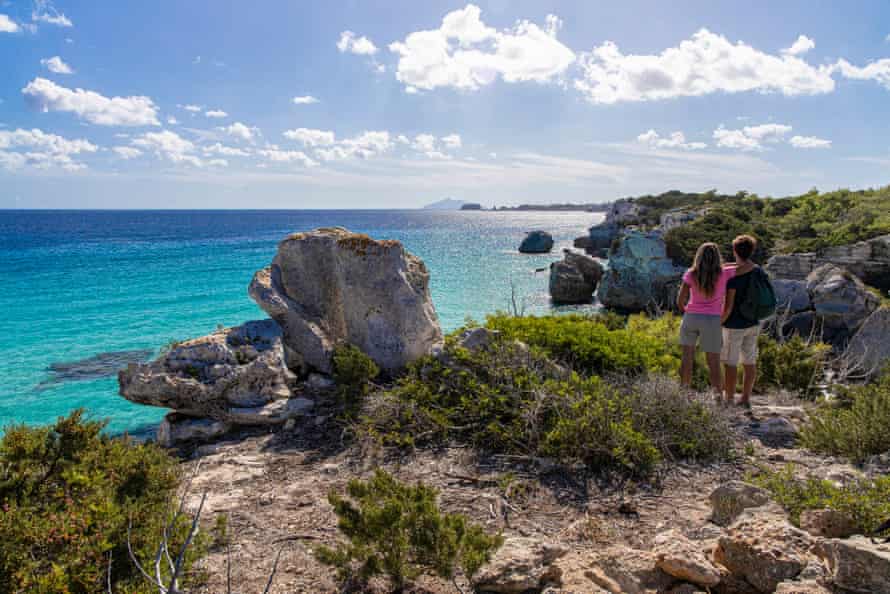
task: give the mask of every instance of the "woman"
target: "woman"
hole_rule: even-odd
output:
[[[729,266],[724,267],[719,248],[715,243],[704,243],[697,250],[692,267],[687,270],[682,279],[682,286],[678,296],[677,305],[683,316],[680,332],[680,343],[683,347],[681,370],[681,383],[689,388],[691,384],[696,346],[699,342],[706,355],[711,385],[718,395],[722,393],[722,375],[720,365],[720,355],[722,347],[722,332],[721,319],[724,312],[726,288],[728,280],[734,276],[736,268]]]

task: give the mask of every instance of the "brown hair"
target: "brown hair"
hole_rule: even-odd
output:
[[[697,251],[694,260],[693,265],[690,269],[691,275],[695,281],[700,291],[706,296],[710,297],[714,292],[723,269],[723,262],[719,247],[713,243],[709,242],[701,245]]]
[[[757,245],[757,240],[749,235],[745,234],[737,237],[733,240],[732,246],[735,253],[744,260],[749,260],[756,249]]]

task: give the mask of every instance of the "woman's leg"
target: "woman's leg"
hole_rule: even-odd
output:
[[[696,347],[692,346],[682,345],[682,355],[680,375],[681,384],[687,387],[691,387],[695,351]]]
[[[710,382],[712,388],[717,394],[719,398],[722,395],[723,389],[723,380],[720,362],[720,353],[713,352],[708,352],[706,355],[707,362],[709,370]]]
[[[726,364],[724,366],[725,371],[724,386],[725,398],[728,403],[733,403],[734,401],[735,391],[737,384],[738,367]]]

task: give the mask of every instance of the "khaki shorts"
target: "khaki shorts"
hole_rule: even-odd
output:
[[[683,315],[680,331],[680,344],[684,346],[695,346],[700,341],[702,351],[709,353],[721,353],[722,339],[721,316],[689,313]]]
[[[756,365],[758,354],[758,339],[761,329],[759,324],[749,328],[738,329],[730,328],[723,328],[723,346],[721,354],[721,359],[725,365],[735,367],[740,363],[743,365]]]

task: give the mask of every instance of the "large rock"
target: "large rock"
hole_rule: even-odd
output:
[[[158,443],[164,447],[174,447],[178,445],[193,442],[202,442],[211,441],[222,436],[230,430],[231,424],[213,419],[191,417],[173,412],[166,415],[158,427],[156,438]]]
[[[809,294],[807,290],[807,283],[803,280],[793,280],[776,278],[771,281],[776,295],[777,305],[777,311],[781,314],[793,314],[811,309],[812,305]]]
[[[720,572],[701,550],[699,546],[695,544],[676,530],[670,530],[655,536],[653,552],[656,556],[656,566],[666,573],[682,580],[706,587],[712,587],[720,583]]]
[[[598,257],[607,257],[610,249],[615,240],[619,238],[622,232],[622,227],[613,223],[602,223],[597,225],[590,227],[588,231],[588,241],[585,246],[585,249],[588,253]]]
[[[579,254],[566,250],[562,261],[552,263],[550,267],[549,290],[552,300],[556,303],[587,303],[591,301],[594,292],[603,274],[603,269],[599,262],[590,256]]]
[[[554,243],[552,235],[544,231],[536,230],[528,233],[519,246],[518,251],[522,253],[549,253],[553,247]]]
[[[676,286],[685,269],[675,265],[667,255],[664,241],[659,233],[629,230],[619,239],[616,249],[611,251],[608,268],[605,272],[598,288],[597,295],[601,303],[608,307],[626,311],[643,311],[654,307],[665,308],[672,306],[671,300],[676,290]]]
[[[744,513],[731,525],[719,539],[714,554],[715,561],[725,567],[733,574],[743,578],[760,592],[765,594],[774,592],[780,583],[796,579],[814,558],[810,553],[814,542],[807,533],[791,525],[784,515],[760,508],[755,508]]]
[[[524,537],[514,537],[506,540],[488,563],[480,569],[474,580],[476,591],[513,594],[517,594],[533,590],[539,590],[549,584],[559,582],[561,572],[553,563],[567,553],[567,548],[540,539]]]
[[[604,223],[614,225],[623,226],[637,223],[640,216],[647,210],[637,202],[631,198],[625,198],[614,201],[606,214]]]
[[[751,484],[740,481],[730,481],[714,489],[708,498],[712,508],[712,521],[719,526],[728,526],[738,518],[746,509],[760,507],[771,502],[771,495],[766,490]]]
[[[831,264],[824,264],[813,270],[807,277],[807,288],[817,316],[829,341],[833,343],[849,339],[867,317],[879,307],[879,299],[866,289],[861,280],[847,270]]]
[[[216,420],[226,424],[276,424],[304,411],[306,407],[292,404],[306,399],[292,399],[291,387],[296,377],[287,367],[280,326],[271,320],[247,322],[241,326],[219,330],[209,335],[176,344],[155,360],[147,364],[131,364],[119,373],[120,394],[133,402],[172,409],[186,416]],[[167,426],[160,429],[168,435],[164,439],[172,442],[187,436],[219,433],[224,425],[186,423],[178,417],[167,420]]]
[[[613,545],[594,552],[576,552],[558,559],[554,564],[559,571],[559,579],[560,589],[553,591],[564,593],[654,594],[667,591],[678,582],[677,578],[666,573],[656,565],[656,555],[652,552],[634,549],[619,545]]]
[[[805,510],[801,512],[799,525],[801,529],[814,536],[820,536],[828,538],[846,538],[859,532],[856,524],[850,516],[840,511],[827,508],[823,509]]]
[[[882,307],[874,312],[864,320],[850,342],[845,355],[848,364],[855,372],[866,377],[873,377],[879,374],[890,360],[890,308]]]
[[[842,540],[836,539],[827,540],[820,544],[817,552],[827,560],[835,584],[846,591],[868,593],[890,593],[890,543],[876,543],[862,535]]]
[[[867,284],[885,290],[890,290],[890,234],[849,245],[828,247],[816,252],[801,253],[772,256],[765,267],[776,278],[803,280],[814,270],[823,264],[832,264],[846,269],[860,278]]]
[[[442,334],[428,288],[429,274],[422,260],[407,252],[398,241],[374,239],[339,228],[325,228],[290,236],[281,242],[270,267],[257,271],[250,285],[249,293],[259,306],[281,325],[285,344],[293,355],[291,365],[327,372],[331,372],[333,351],[338,344],[349,343],[361,349],[384,370],[391,373],[404,367],[408,363],[429,353],[442,342]]]

